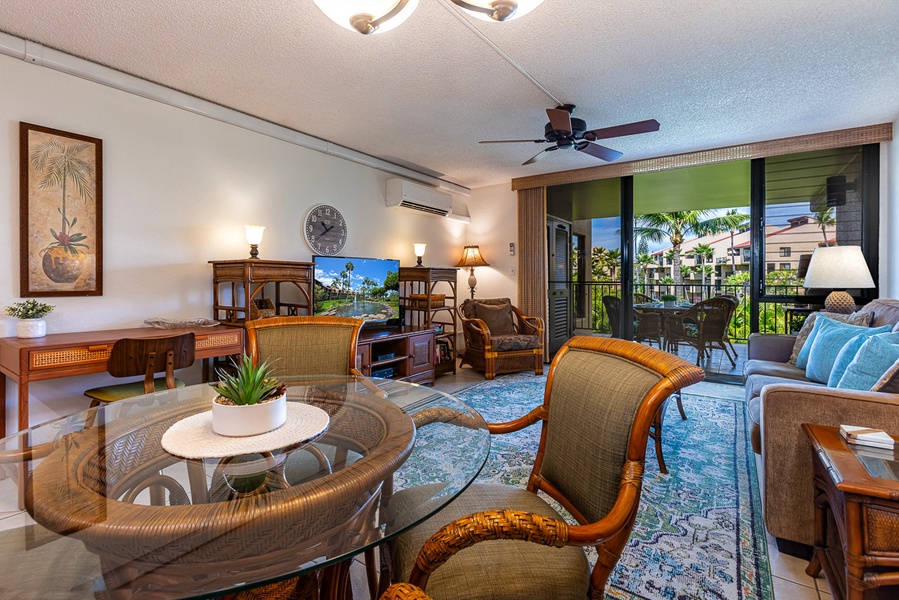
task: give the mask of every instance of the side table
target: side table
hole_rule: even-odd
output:
[[[805,573],[814,577],[823,569],[835,599],[863,600],[867,591],[892,586],[890,590],[878,589],[876,597],[899,597],[899,461],[894,451],[847,444],[840,436],[838,428],[803,423],[802,427],[813,448],[815,499],[815,531],[814,554]],[[835,524],[836,532],[829,530]]]

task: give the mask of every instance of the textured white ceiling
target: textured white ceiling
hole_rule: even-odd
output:
[[[535,165],[520,165],[543,147],[536,144],[478,145],[480,139],[540,139],[553,101],[466,27],[441,0],[421,0],[415,13],[401,27],[381,35],[363,36],[335,25],[308,0],[1,0],[0,31],[49,46],[285,126],[471,188],[507,182],[510,178],[605,164],[574,151],[552,153]],[[899,116],[899,9],[898,0],[547,0],[533,13],[507,24],[468,20],[559,100],[577,105],[576,113],[591,129],[655,117],[662,124],[659,132],[609,140],[603,143],[624,153],[623,161],[891,121]]]

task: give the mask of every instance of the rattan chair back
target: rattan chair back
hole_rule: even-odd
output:
[[[255,364],[267,360],[276,375],[302,376],[317,375],[361,375],[356,366],[357,354],[357,342],[363,321],[359,319],[325,316],[283,316],[246,322],[248,354]]]

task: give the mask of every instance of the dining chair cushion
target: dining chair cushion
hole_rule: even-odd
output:
[[[130,398],[144,394],[144,381],[140,380],[133,382],[99,387],[90,389],[84,392],[85,396],[107,403]],[[164,377],[154,378],[154,391],[159,392],[166,391],[167,387]],[[186,385],[183,381],[176,379],[176,387],[181,388]]]
[[[516,332],[512,318],[511,303],[506,303],[494,305],[478,303],[476,308],[477,318],[481,319],[486,324],[491,336],[506,335],[513,334]]]
[[[432,574],[428,582],[427,593],[435,600],[494,600],[550,597],[540,592],[551,590],[553,600],[584,600],[587,596],[590,569],[583,548],[572,546],[557,548],[515,540],[495,540],[480,543],[459,552]],[[520,488],[500,485],[474,484],[454,501],[424,523],[399,537],[391,548],[396,581],[407,581],[419,551],[430,536],[445,524],[473,513],[499,509],[514,509],[561,519],[560,515],[537,495]],[[401,514],[406,503],[420,501],[417,487],[395,493],[390,501],[389,512]],[[498,564],[504,565],[501,569],[489,568]],[[481,585],[489,579],[491,586]]]
[[[494,351],[504,352],[508,351],[533,349],[540,347],[540,341],[538,336],[530,335],[525,335],[513,334],[511,335],[506,335],[492,336],[492,346]]]

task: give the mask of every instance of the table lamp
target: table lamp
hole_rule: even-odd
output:
[[[829,288],[834,290],[825,299],[825,310],[829,312],[850,313],[855,310],[855,300],[844,290],[876,287],[860,246],[832,246],[830,247],[820,247],[815,250],[810,261],[803,285],[806,289],[815,288]]]
[[[258,244],[261,243],[265,226],[253,225],[245,225],[246,235],[246,239],[251,248],[250,255],[250,259],[258,259]]]
[[[422,259],[425,253],[427,243],[413,243],[414,253],[416,257],[417,261],[416,267],[423,267]]]
[[[465,245],[462,256],[459,261],[455,266],[460,267],[470,267],[470,274],[468,280],[468,284],[470,288],[471,299],[474,299],[477,282],[474,272],[475,267],[480,266],[490,266],[482,256],[477,245]]]

